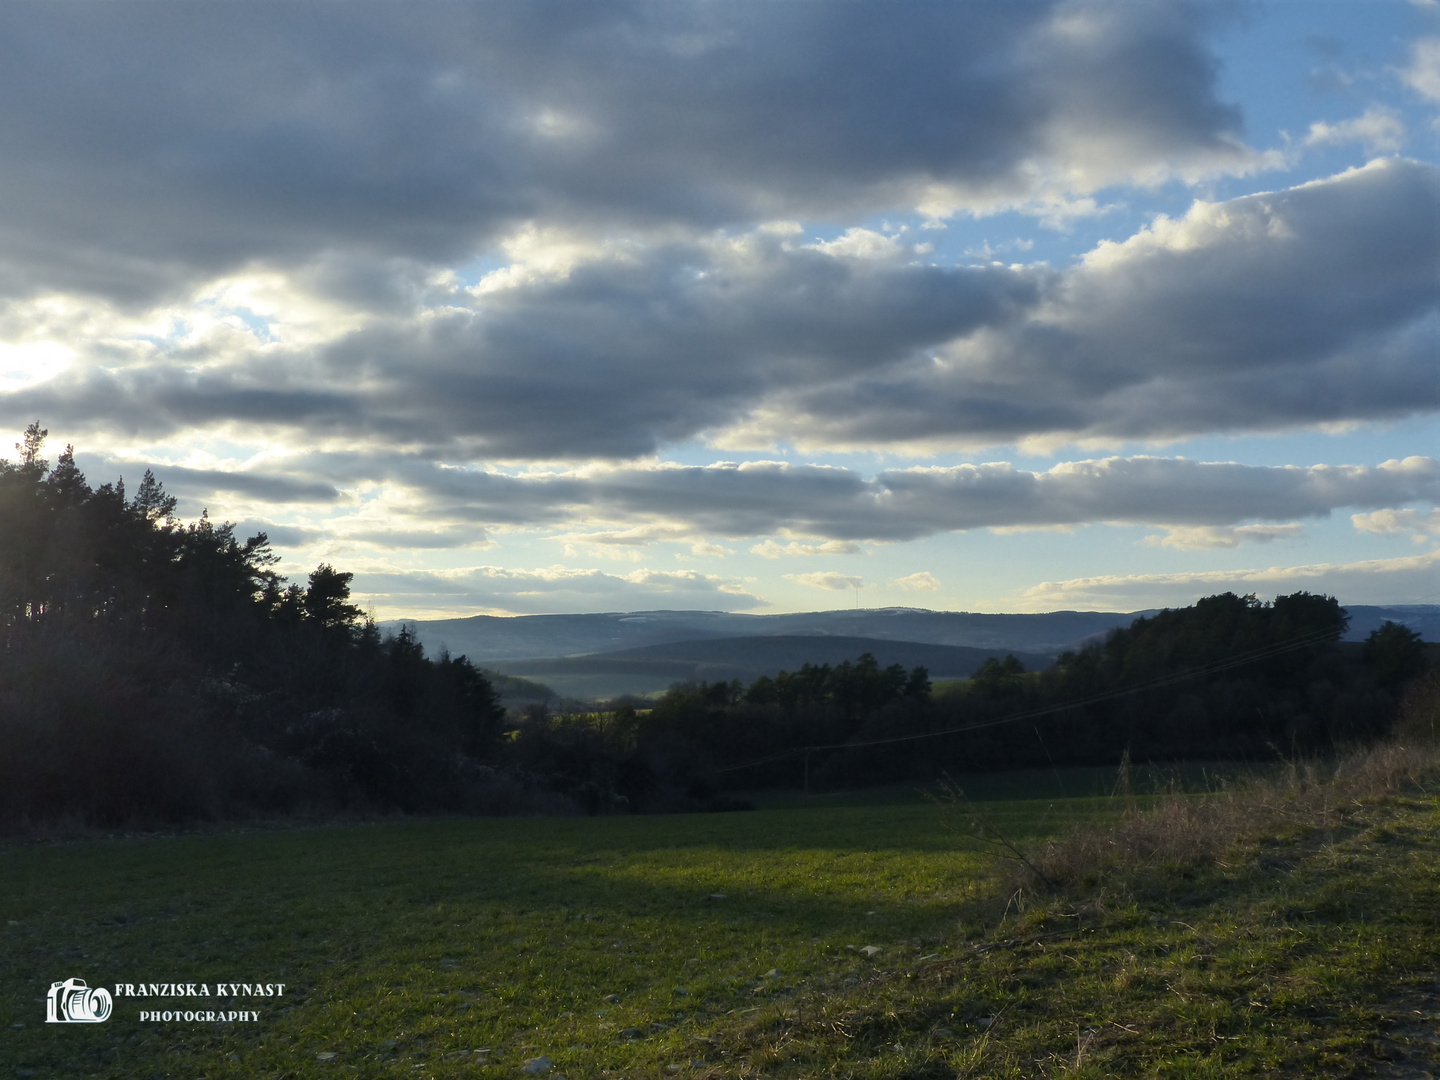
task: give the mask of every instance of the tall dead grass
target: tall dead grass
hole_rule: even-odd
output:
[[[1152,870],[1180,870],[1220,864],[1238,850],[1269,837],[1290,836],[1340,827],[1357,807],[1403,793],[1429,792],[1440,788],[1440,670],[1432,669],[1413,683],[1403,703],[1397,728],[1390,740],[1351,752],[1332,762],[1289,762],[1278,775],[1241,781],[1212,794],[1168,793],[1147,809],[1131,804],[1118,824],[1075,829],[1012,861],[1011,885],[1030,893],[1086,890],[1104,881],[1139,875]],[[1126,771],[1122,766],[1121,787],[1126,789]]]

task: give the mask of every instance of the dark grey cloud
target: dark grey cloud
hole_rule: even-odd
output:
[[[319,531],[299,528],[294,526],[247,519],[236,523],[234,527],[234,534],[241,538],[249,538],[264,533],[274,548],[300,547],[324,538],[324,534]]]
[[[331,484],[304,478],[239,471],[199,469],[173,465],[94,457],[80,453],[76,461],[95,483],[100,483],[112,476],[131,477],[131,489],[148,468],[170,493],[188,498],[221,493],[242,495],[272,503],[331,504],[341,499],[340,492]]]
[[[841,258],[759,237],[738,256],[687,246],[666,247],[638,265],[628,260],[607,260],[575,270],[562,282],[488,295],[478,312],[426,319],[422,324],[356,334],[328,351],[325,358],[337,380],[361,371],[380,388],[367,406],[370,416],[415,440],[449,436],[470,455],[507,458],[626,457],[655,452],[662,444],[730,423],[774,389],[827,382],[878,366],[904,365],[924,349],[983,325],[1006,322],[1035,301],[1043,274]]]
[[[609,2],[363,4],[245,2],[9,5],[0,14],[0,231],[0,292],[85,291],[137,305],[247,265],[310,267],[326,286],[397,303],[397,261],[422,268],[472,256],[522,220],[588,227],[685,223],[710,229],[779,216],[832,217],[912,208],[925,200],[976,205],[1088,190],[1124,179],[1238,166],[1245,160],[1238,112],[1216,98],[1215,63],[1205,43],[1212,4],[1002,2],[960,4]]]
[[[243,353],[214,359],[160,351],[141,363],[114,363],[102,345],[60,375],[23,389],[0,394],[0,416],[14,424],[41,415],[68,431],[94,431],[161,438],[188,429],[212,429],[228,423],[247,428],[365,431],[365,400],[342,382],[327,382],[317,376],[314,363],[306,353],[290,352],[265,356]],[[75,343],[86,348],[83,338]]]
[[[856,372],[923,361],[923,351],[982,326],[1008,324],[1038,302],[1047,271],[925,265],[911,245],[868,234],[858,240],[879,251],[860,256],[795,244],[779,233],[759,232],[728,240],[670,244],[586,262],[562,278],[484,293],[474,305],[379,323],[312,353],[243,355],[225,364],[160,363],[115,369],[81,365],[54,380],[0,397],[0,412],[16,422],[35,414],[73,425],[94,424],[157,435],[225,421],[425,447],[449,459],[629,457],[655,452],[662,444],[735,421],[773,390],[842,380]]]
[[[92,485],[122,481],[132,493],[146,471],[152,472],[168,492],[178,497],[185,503],[203,504],[207,498],[219,495],[237,495],[274,504],[332,505],[344,498],[333,484],[309,476],[196,468],[82,452],[76,452],[76,463]],[[53,459],[54,444],[50,442],[45,445]],[[286,526],[265,526],[275,528],[290,528]]]

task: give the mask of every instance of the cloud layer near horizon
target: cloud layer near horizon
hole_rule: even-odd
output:
[[[368,601],[392,609],[441,613],[459,606],[471,613],[500,613],[553,614],[589,610],[665,609],[744,610],[765,605],[763,600],[747,591],[743,583],[695,571],[662,571],[642,569],[623,574],[561,566],[527,569],[486,565],[439,572],[373,569],[365,574]]]
[[[381,477],[386,482],[386,516],[400,530],[394,539],[373,533],[374,543],[413,547],[423,527],[439,546],[473,546],[490,529],[507,526],[564,529],[569,540],[628,546],[701,537],[736,539],[785,533],[824,541],[819,544],[766,542],[754,551],[767,557],[836,555],[855,552],[854,541],[903,541],[969,529],[1049,528],[1099,522],[1187,529],[1241,526],[1235,536],[1264,539],[1264,528],[1241,524],[1255,521],[1284,523],[1323,518],[1340,509],[1377,510],[1440,500],[1440,460],[1418,456],[1374,466],[1273,467],[1152,457],[1111,458],[1065,462],[1039,473],[1000,463],[886,470],[869,479],[851,469],[775,462],[593,467],[577,472],[502,473],[437,467],[423,460],[363,460],[317,456],[299,462],[308,473],[329,478],[327,485],[290,477],[159,468],[156,473],[170,489],[193,500],[217,490],[258,493],[275,502],[301,492],[346,504],[342,489]],[[341,534],[364,538],[372,518],[358,532],[340,519]]]
[[[1419,596],[1433,599],[1433,587],[1440,568],[1440,549],[1419,555],[1339,564],[1329,563],[1236,570],[1165,574],[1109,575],[1043,582],[1027,590],[1023,600],[1027,610],[1094,609],[1129,611],[1162,606],[1183,606],[1198,596],[1232,592],[1266,597],[1304,591],[1366,596],[1366,603],[1413,604]]]

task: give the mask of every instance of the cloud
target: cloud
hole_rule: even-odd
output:
[[[331,540],[362,543],[388,549],[429,550],[477,549],[493,548],[497,545],[483,530],[470,526],[451,526],[433,529],[397,529],[393,528],[349,530],[331,534]]]
[[[1266,530],[1281,536],[1296,519],[1321,518],[1341,507],[1395,507],[1440,496],[1440,460],[1416,457],[1374,466],[1269,467],[1149,457],[1069,461],[1035,473],[1001,463],[887,470],[868,480],[846,469],[767,462],[594,470],[583,480],[540,476],[506,481],[507,487],[520,489],[522,502],[537,501],[553,514],[567,497],[575,500],[573,512],[617,518],[660,518],[708,534],[738,537],[788,531],[825,540],[822,544],[762,542],[757,554],[842,554],[842,546],[864,540],[905,540],[972,528],[1042,527],[1104,522],[1192,527],[1233,527],[1254,520],[1282,523],[1236,534],[1254,539]],[[555,484],[551,499],[523,490],[532,485],[543,491]]]
[[[592,466],[582,470],[507,473],[435,466],[422,460],[318,455],[293,462],[284,472],[303,471],[343,489],[361,482],[377,486],[360,505],[372,526],[383,517],[387,529],[433,533],[447,529],[477,537],[499,528],[555,529],[555,539],[600,550],[716,538],[762,538],[751,551],[765,557],[854,555],[862,541],[900,541],[971,529],[1059,528],[1094,523],[1164,526],[1176,538],[1262,541],[1292,535],[1298,521],[1324,518],[1338,509],[1384,510],[1440,500],[1440,460],[1417,456],[1373,466],[1260,466],[1145,456],[1066,461],[1043,471],[1027,471],[1006,463],[890,469],[869,478],[845,468],[766,461],[707,465]],[[165,466],[154,467],[163,483],[169,475]],[[774,540],[785,533],[813,539]]]
[[[797,574],[784,574],[785,578],[806,586],[835,591],[858,590],[863,586],[863,580],[860,576],[846,575],[836,572],[826,571]]]
[[[790,556],[801,556],[844,555],[860,553],[861,549],[855,542],[833,540],[820,543],[806,543],[798,541],[791,541],[783,545],[773,540],[767,540],[750,548],[751,553],[772,559]]]
[[[618,529],[562,533],[553,539],[590,546],[604,547],[609,546],[641,546],[657,542],[691,540],[694,532],[682,525],[651,523]]]
[[[938,591],[941,586],[939,581],[932,573],[921,571],[898,579],[891,584],[897,587],[908,590],[921,591]]]
[[[945,211],[1001,207],[1056,193],[1084,193],[1138,176],[1147,181],[1249,167],[1237,110],[1216,98],[1216,62],[1205,41],[1217,17],[1203,5],[1032,2],[979,7],[930,4],[649,5],[614,2],[270,8],[235,1],[140,11],[34,5],[9,11],[0,65],[0,151],[7,163],[0,292],[81,291],[135,304],[253,265],[311,267],[350,296],[388,288],[373,271],[393,259],[434,266],[466,260],[528,222],[727,225],[773,217],[855,215],[934,204]]]
[[[1010,4],[717,4],[696,0],[278,8],[224,0],[170,10],[26,5],[7,12],[0,42],[0,169],[0,421],[18,428],[38,416],[129,475],[148,459],[187,505],[208,505],[331,558],[356,547],[381,575],[387,550],[483,548],[512,533],[625,572],[457,571],[464,606],[760,603],[740,581],[643,570],[658,543],[666,566],[743,551],[769,558],[847,556],[864,546],[971,529],[1065,529],[1098,521],[1150,527],[1160,545],[1212,547],[1280,539],[1341,508],[1377,529],[1436,499],[1434,460],[1291,470],[1102,453],[1117,446],[1394,419],[1440,409],[1435,363],[1440,186],[1434,166],[1392,158],[1309,184],[1194,206],[1097,246],[1081,260],[1000,266],[990,256],[1033,246],[1031,238],[975,247],[987,265],[955,265],[946,222],[994,215],[999,238],[1020,219],[1063,230],[1097,215],[1172,202],[1183,188],[1298,162],[1245,145],[1240,110],[1223,99],[1211,37],[1237,14],[1227,5],[1099,0],[1023,0]],[[977,465],[861,471],[765,461],[692,465],[704,445],[780,456],[854,448],[893,464],[897,453],[961,450]],[[1376,104],[1360,116],[1314,124],[1303,141],[1392,154],[1406,137],[1401,115]],[[1420,96],[1440,101],[1440,38],[1420,39],[1399,76]],[[1093,458],[1034,472],[991,460],[993,446]]]
[[[1107,575],[1041,583],[1023,592],[1022,607],[1031,611],[1073,609],[1126,611],[1155,607],[1188,605],[1203,596],[1229,591],[1241,594],[1280,595],[1302,590],[1338,596],[1352,603],[1389,604],[1414,603],[1434,594],[1435,576],[1440,569],[1440,548],[1422,555],[1339,564],[1329,563],[1262,569],[1142,575]]]
[[[1046,470],[1024,470],[1005,462],[885,469],[872,476],[842,467],[762,461],[705,465],[596,463],[579,469],[529,469],[517,472],[442,466],[416,455],[374,456],[322,453],[266,456],[264,472],[232,473],[152,463],[156,477],[217,514],[253,518],[379,546],[470,547],[490,543],[497,532],[528,531],[594,554],[617,552],[633,562],[647,545],[684,543],[697,555],[731,554],[718,541],[754,538],[749,552],[768,558],[858,555],[864,542],[896,542],[976,529],[1011,530],[1064,529],[1090,524],[1159,526],[1167,533],[1147,542],[1172,547],[1216,547],[1299,536],[1301,522],[1326,518],[1338,510],[1356,511],[1355,527],[1374,532],[1385,522],[1411,521],[1410,504],[1440,502],[1440,459],[1416,456],[1372,465],[1261,466],[1150,456],[1114,457],[1061,462]],[[113,478],[113,458],[81,461],[96,484]],[[268,514],[226,495],[237,490],[274,503]],[[135,477],[146,465],[132,460],[126,468]],[[291,506],[290,519],[276,518],[281,504]]]
[[[357,568],[354,586],[357,602],[389,610],[413,612],[410,618],[459,613],[540,614],[579,611],[622,611],[666,609],[745,610],[767,604],[739,582],[693,571],[661,571],[645,568],[621,575],[594,569],[577,569],[560,566],[530,569],[483,566],[445,571],[401,571],[389,567]]]
[[[1440,37],[1423,37],[1411,44],[1410,65],[1398,72],[1401,81],[1426,100],[1440,103]]]
[[[75,364],[45,382],[0,395],[0,416],[46,415],[71,426],[102,425],[162,437],[196,426],[237,423],[278,434],[297,429],[354,444],[420,446],[449,458],[558,459],[637,456],[735,420],[773,390],[834,381],[874,367],[923,362],[924,350],[986,325],[1004,324],[1037,301],[1046,271],[991,267],[938,267],[921,261],[914,246],[883,237],[872,247],[799,245],[782,230],[764,229],[600,254],[558,275],[520,276],[515,284],[474,294],[452,288],[446,304],[402,318],[375,318],[325,344],[297,347],[255,339],[236,356],[228,336],[219,355],[205,345],[137,344],[128,364],[97,355],[111,349],[112,328],[98,327],[89,364]]]
[[[114,473],[132,478],[132,488],[147,469],[152,470],[171,494],[198,499],[207,494],[226,493],[248,496],[269,503],[331,504],[341,500],[343,496],[333,485],[303,478],[236,470],[204,469],[131,460],[121,460],[89,455],[77,455],[82,471],[108,475]]]
[[[1321,423],[1411,415],[1440,407],[1440,382],[1433,378],[1433,341],[1440,330],[1433,270],[1440,252],[1440,184],[1435,167],[1389,158],[1326,180],[1218,203],[1197,202],[1182,219],[1162,218],[1122,243],[1103,242],[1080,265],[1048,283],[1043,301],[1018,320],[978,328],[935,351],[935,363],[871,368],[852,377],[773,394],[721,441],[736,445],[786,439],[811,449],[976,447],[1010,441],[1045,449],[1074,442],[1174,439],[1201,433],[1280,430]]]
[[[1404,145],[1406,130],[1403,121],[1395,110],[1372,105],[1362,116],[1333,124],[1322,121],[1312,123],[1303,143],[1308,147],[1343,144],[1352,142],[1361,144],[1368,154],[1395,153]]]
[[[1440,384],[1431,376],[1433,341],[1440,328],[1433,269],[1440,252],[1440,181],[1433,166],[1386,159],[1321,182],[1220,203],[1197,203],[1180,219],[1161,218],[1123,242],[1103,242],[1074,268],[932,266],[908,240],[854,232],[829,245],[800,243],[788,226],[603,247],[557,273],[534,274],[477,295],[451,282],[416,311],[373,315],[327,342],[273,340],[240,319],[196,340],[132,336],[117,355],[115,327],[103,321],[70,334],[70,365],[47,380],[0,393],[0,416],[18,427],[35,416],[77,430],[125,431],[135,437],[178,438],[191,429],[236,429],[278,440],[294,437],[364,450],[403,449],[446,461],[627,459],[651,455],[676,442],[708,437],[717,445],[768,446],[784,441],[810,450],[975,448],[1012,442],[1043,451],[1070,443],[1094,445],[1406,416],[1440,407]]]
[[[253,520],[245,519],[235,524],[234,532],[237,537],[248,538],[264,532],[274,548],[288,548],[305,546],[323,538],[323,534],[314,531],[288,525],[271,523],[261,520]]]
[[[1297,538],[1301,533],[1301,527],[1296,524],[1281,525],[1211,526],[1170,527],[1163,536],[1146,537],[1145,542],[1154,546],[1188,549],[1236,548],[1245,542],[1268,543],[1281,539]]]
[[[1351,520],[1357,531],[1375,534],[1412,534],[1415,543],[1424,543],[1430,537],[1440,536],[1440,509],[1434,509],[1424,512],[1411,508],[1401,509],[1388,509],[1352,515]]]

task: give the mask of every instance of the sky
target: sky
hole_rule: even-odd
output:
[[[1354,603],[1440,603],[1440,4],[1399,0],[1288,3],[1002,2],[772,2],[136,3],[9,4],[0,13],[0,428],[43,423],[51,456],[68,443],[93,484],[155,471],[181,512],[266,533],[293,581],[323,562],[354,573],[354,596],[379,619],[662,609],[774,612],[900,606],[969,611],[1142,610],[1230,590],[1267,597],[1303,589]]]

